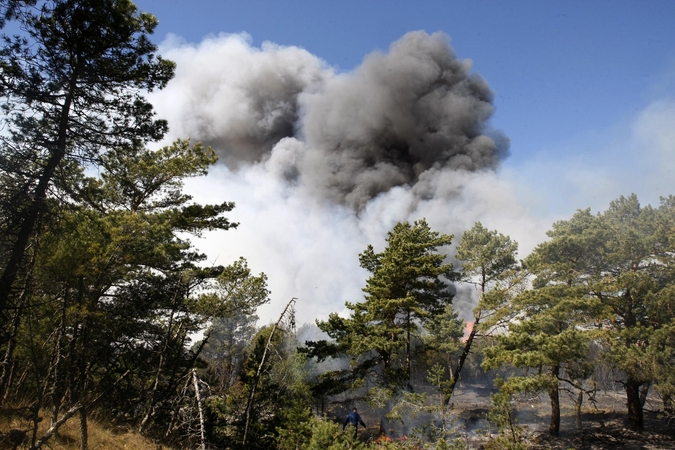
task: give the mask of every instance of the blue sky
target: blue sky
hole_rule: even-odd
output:
[[[233,219],[242,222],[239,230],[205,238],[200,242],[212,262],[222,264],[243,254],[254,269],[266,271],[278,306],[292,296],[306,299],[313,306],[300,321],[340,309],[345,300],[357,301],[367,273],[359,268],[356,255],[369,243],[379,246],[395,221],[428,218],[432,226],[457,237],[477,220],[520,241],[522,257],[543,240],[552,221],[568,217],[578,208],[605,209],[610,200],[636,191],[643,203],[658,203],[658,196],[675,194],[675,1],[307,1],[137,0],[140,9],[154,14],[160,21],[154,38],[166,56],[178,62],[177,78],[164,93],[151,98],[161,116],[167,117],[176,138],[205,129],[237,134],[239,99],[230,85],[249,70],[252,59],[273,52],[262,44],[267,41],[289,48],[286,59],[310,65],[325,61],[324,76],[356,73],[367,55],[375,51],[388,52],[391,45],[413,30],[446,33],[459,60],[471,59],[473,71],[483,76],[494,93],[495,112],[489,124],[510,138],[510,155],[496,171],[437,178],[433,188],[438,195],[429,201],[415,198],[414,189],[395,188],[372,200],[360,214],[338,206],[314,203],[308,193],[274,181],[275,171],[264,161],[242,170],[218,165],[207,178],[187,185],[199,201],[236,201]],[[273,151],[272,162],[285,161],[308,142],[292,142]],[[201,110],[191,102],[200,88],[213,94]],[[275,306],[261,313],[263,319],[274,317]],[[465,311],[470,311],[472,293],[466,293]],[[200,129],[188,126],[199,118]]]

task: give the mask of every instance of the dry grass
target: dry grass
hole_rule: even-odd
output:
[[[96,420],[88,419],[88,449],[93,450],[118,450],[127,449],[150,450],[171,450],[167,446],[159,445],[135,432],[127,430],[115,430]],[[58,436],[54,436],[46,443],[45,448],[57,450],[80,450],[80,432],[78,416],[76,414],[60,428]],[[3,435],[12,429],[28,431],[27,441],[30,440],[32,432],[32,423],[17,414],[10,414],[5,410],[0,415],[0,431]],[[38,426],[38,439],[49,427],[49,414],[46,410],[41,415],[44,419]],[[0,437],[0,449],[6,448],[4,447]],[[25,442],[23,448],[29,448],[28,442]]]

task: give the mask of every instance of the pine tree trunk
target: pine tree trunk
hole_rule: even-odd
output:
[[[550,372],[554,380],[553,383],[549,389],[549,394],[551,406],[551,419],[549,429],[549,435],[557,437],[559,436],[560,426],[560,412],[559,391],[558,384],[559,366],[553,366]]]
[[[4,404],[11,385],[11,378],[13,373],[14,365],[13,355],[16,345],[16,338],[20,324],[22,304],[19,304],[15,313],[12,323],[12,329],[8,337],[8,343],[2,363],[0,365],[0,405]]]
[[[640,391],[640,404],[643,409],[647,399],[647,398],[652,382],[648,381],[641,386]]]
[[[462,353],[459,358],[457,365],[454,371],[445,395],[444,401],[446,404],[450,401],[467,357],[470,353],[473,342],[476,336],[481,317],[482,312],[479,312],[477,316],[474,317],[474,321],[472,329],[467,339]]]
[[[15,362],[13,357],[17,342],[17,338],[22,319],[24,307],[25,307],[29,293],[29,287],[33,269],[36,259],[36,252],[33,250],[29,264],[28,273],[24,281],[24,285],[17,303],[15,312],[12,320],[11,329],[7,338],[7,348],[1,365],[0,378],[0,405],[3,405],[8,398],[11,387],[15,366]]]
[[[65,293],[62,305],[61,314],[61,321],[56,341],[54,345],[54,354],[55,352],[53,367],[54,367],[53,378],[53,385],[51,390],[51,394],[53,407],[51,424],[54,424],[58,419],[63,397],[66,387],[65,375],[63,374],[62,365],[63,341],[67,331],[66,327],[68,302],[69,298],[69,289],[66,287]]]
[[[666,412],[672,414],[675,410],[673,407],[672,395],[665,393],[662,395],[662,399],[665,413]]]
[[[61,426],[75,414],[78,412],[81,407],[80,403],[72,407],[55,423],[47,430],[43,436],[36,440],[37,430],[37,422],[35,425],[33,436],[34,435],[32,443],[30,450],[39,450],[45,443],[49,439],[55,434]]]
[[[289,308],[295,302],[296,298],[294,296],[288,303],[284,309],[277,322],[273,326],[266,344],[263,354],[252,384],[245,410],[245,424],[242,444],[245,448],[247,440],[250,421],[250,415],[253,402],[258,383],[270,346],[275,332]]]
[[[643,430],[644,425],[642,405],[640,399],[640,389],[641,383],[629,376],[626,382],[625,387],[627,396],[628,418],[628,423],[630,428],[637,431]]]
[[[142,434],[145,426],[149,419],[154,415],[155,405],[155,400],[161,377],[163,373],[165,359],[173,329],[174,316],[175,314],[178,294],[177,291],[174,295],[172,308],[162,349],[160,353],[160,357],[154,380],[153,385],[146,408],[146,412],[139,425],[138,432]]]
[[[200,429],[200,446],[197,448],[200,450],[205,450],[205,431],[203,410],[201,398],[199,391],[199,386],[195,367],[192,370],[192,376],[193,384],[195,392],[195,397],[197,401]]]
[[[408,376],[408,381],[410,387],[412,384],[412,377],[411,364],[412,366],[411,357],[411,314],[409,310],[407,312],[407,325],[406,348],[406,361]]]
[[[575,380],[575,386],[577,389],[577,398],[575,402],[575,417],[576,425],[577,429],[582,429],[582,423],[581,414],[583,398],[584,394],[580,380]]]
[[[40,175],[37,186],[32,194],[32,200],[27,210],[21,219],[21,223],[17,237],[12,247],[12,251],[0,279],[0,311],[4,310],[7,306],[11,290],[19,273],[29,241],[38,221],[46,206],[47,190],[52,181],[57,168],[66,154],[68,127],[70,113],[75,94],[74,92],[79,78],[79,64],[77,64],[70,78],[66,95],[60,113],[56,145],[52,152],[45,167]]]

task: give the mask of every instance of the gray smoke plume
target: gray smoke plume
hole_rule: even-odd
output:
[[[493,112],[492,94],[486,82],[479,76],[470,72],[470,64],[457,59],[444,33],[410,32],[393,44],[388,53],[373,52],[354,72],[336,76],[323,62],[302,49],[265,44],[261,50],[252,50],[241,36],[225,36],[203,43],[202,47],[221,45],[217,57],[228,59],[229,70],[211,74],[208,67],[192,55],[190,65],[180,71],[200,71],[202,80],[194,83],[195,76],[186,76],[179,72],[177,79],[191,78],[193,84],[183,87],[183,100],[178,117],[169,123],[183,123],[183,132],[214,147],[228,166],[235,169],[246,163],[265,162],[271,171],[291,185],[303,185],[315,195],[362,210],[369,200],[397,186],[414,185],[426,170],[444,168],[473,171],[495,167],[507,151],[507,140],[500,134],[486,132],[486,124]],[[212,58],[215,52],[201,49]]]
[[[494,168],[506,151],[506,140],[501,138],[499,144],[485,133],[485,125],[493,111],[492,94],[487,84],[480,76],[470,73],[470,65],[457,59],[445,35],[438,33],[431,35],[420,31],[409,33],[393,44],[387,54],[377,52],[366,57],[362,65],[353,73],[333,78],[319,92],[302,96],[304,110],[302,128],[308,147],[317,154],[302,173],[315,185],[322,185],[332,198],[360,209],[373,197],[395,186],[415,184],[422,173],[432,168],[449,168],[473,171],[484,168]]]

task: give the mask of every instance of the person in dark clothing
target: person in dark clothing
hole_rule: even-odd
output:
[[[357,408],[353,408],[353,411],[348,415],[343,424],[343,432],[348,424],[354,427],[354,436],[358,435],[357,434],[359,422],[364,428],[367,428],[357,411]]]

